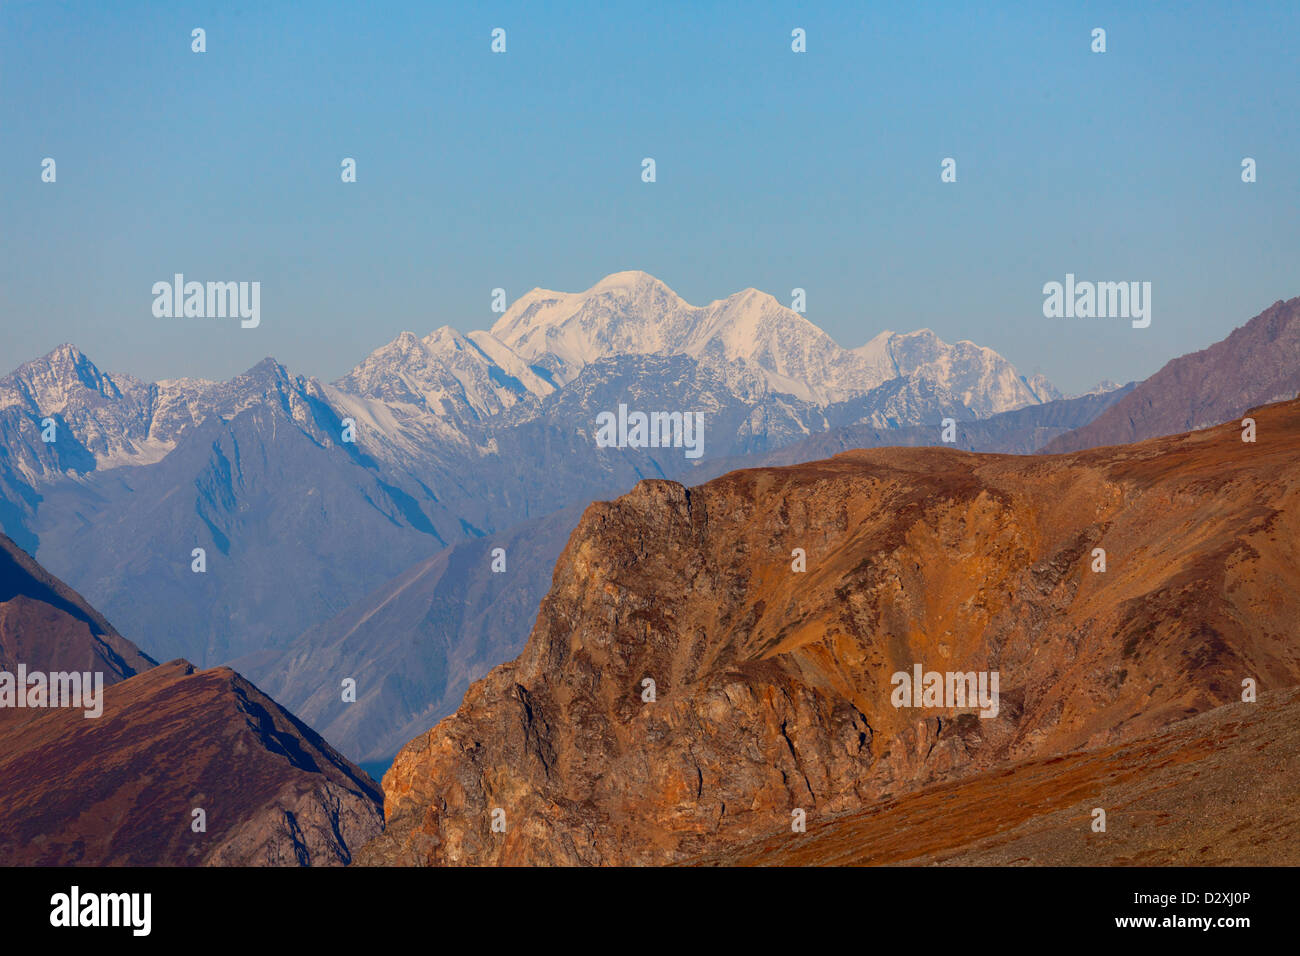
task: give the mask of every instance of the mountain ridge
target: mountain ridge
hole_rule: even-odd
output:
[[[1175,357],[1094,421],[1048,443],[1042,452],[1050,454],[1108,445],[1116,445],[1202,427],[1243,413],[1251,406],[1294,397],[1300,392],[1300,367],[1294,360],[1300,352],[1300,296],[1287,300],[1279,300],[1217,342],[1201,350]]]
[[[239,674],[227,668],[199,670],[183,659],[158,664],[117,632],[97,610],[8,539],[0,535],[0,667],[11,681],[16,673],[52,675],[73,672],[84,676],[74,685],[81,698],[34,707],[26,685],[17,690],[29,701],[23,708],[0,696],[0,771],[6,782],[5,799],[0,802],[0,863],[10,865],[335,865],[350,862],[354,851],[382,828],[381,795],[375,783],[307,726]]]
[[[1298,600],[1300,401],[1255,409],[1262,442],[1243,443],[1235,423],[1132,445],[1050,457],[981,455],[936,448],[857,450],[805,465],[737,471],[696,487],[649,479],[618,500],[590,505],[569,540],[524,652],[470,687],[457,713],[407,744],[384,777],[387,828],[362,854],[363,861],[387,864],[639,864],[677,862],[788,826],[792,809],[831,814],[1015,761],[1120,743],[1237,699],[1245,676],[1267,689],[1300,685],[1300,656],[1286,637]],[[892,706],[889,675],[916,667],[1002,674],[1000,709],[986,720],[962,707]],[[495,809],[510,821],[504,834],[492,828]],[[1096,573],[1096,547],[1105,548],[1109,567]]]

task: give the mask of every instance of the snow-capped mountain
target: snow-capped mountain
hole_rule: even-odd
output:
[[[581,294],[535,289],[519,298],[492,328],[493,335],[525,360],[548,370],[560,384],[572,380],[587,363],[616,354],[685,354],[715,366],[749,366],[761,372],[771,390],[823,406],[860,396],[896,377],[917,377],[983,416],[1047,400],[1056,391],[1044,382],[1033,388],[996,352],[965,341],[949,346],[928,330],[905,334],[883,332],[857,349],[844,349],[821,329],[768,294],[750,288],[703,307],[691,306],[659,280],[643,272],[631,271],[612,274]]]
[[[1124,387],[1110,379],[1102,379],[1090,388],[1071,397],[1080,397],[1094,395],[1104,395]]]
[[[882,332],[857,349],[844,349],[818,327],[765,293],[749,289],[702,307],[689,305],[661,281],[641,271],[610,275],[581,294],[534,289],[514,303],[491,330],[463,334],[445,325],[422,338],[404,331],[330,386],[290,373],[275,362],[222,383],[187,378],[149,383],[100,371],[74,346],[64,345],[0,378],[0,431],[7,472],[29,485],[62,475],[157,463],[175,448],[179,439],[213,414],[227,419],[270,399],[322,442],[339,439],[317,434],[318,407],[330,409],[326,418],[355,421],[359,449],[407,471],[445,462],[444,449],[469,458],[494,453],[505,429],[542,414],[542,404],[596,362],[623,357],[683,356],[728,390],[727,406],[773,409],[793,402],[789,423],[776,431],[789,437],[833,424],[866,423],[883,429],[931,423],[936,414],[979,418],[1061,397],[1043,377],[1024,378],[998,353],[965,340],[950,346],[927,329],[910,333]],[[59,442],[42,442],[42,421],[55,420]],[[677,389],[683,401],[691,391],[680,381],[647,384]],[[560,407],[572,410],[579,396],[569,396]]]
[[[980,418],[1032,404],[1038,404],[1060,398],[1060,394],[1041,374],[1027,381],[1009,362],[993,350],[965,340],[952,344],[945,343],[928,328],[910,333],[882,332],[854,351],[888,380],[895,377],[920,380],[933,389],[949,394],[954,401],[968,408],[973,415]]]
[[[377,350],[334,385],[338,390],[358,396],[377,399],[391,405],[405,406],[462,423],[484,420],[531,396],[542,397],[554,391],[554,386],[488,332],[474,332],[467,336],[445,325],[422,339],[407,331],[398,338]]]
[[[74,345],[64,344],[42,357],[25,363],[0,380],[0,442],[13,469],[29,481],[38,481],[67,474],[153,464],[167,457],[182,437],[212,416],[229,419],[245,410],[271,403],[281,406],[294,421],[320,434],[312,404],[326,401],[324,390],[316,380],[293,375],[271,358],[225,383],[187,378],[144,383],[132,377],[103,372]],[[44,442],[42,421],[54,420],[54,442]]]
[[[358,424],[358,443],[376,458],[413,469],[428,461],[431,449],[452,447],[468,453],[475,446],[475,427],[528,400],[542,398],[556,391],[554,384],[487,332],[477,331],[465,335],[445,325],[422,339],[408,330],[367,357],[347,375],[322,389],[329,403],[344,418],[350,418]]]
[[[204,417],[210,408],[210,394],[224,386],[194,378],[145,384],[129,376],[103,373],[72,344],[64,344],[42,357],[25,363],[0,380],[0,440],[14,470],[30,481],[52,474],[109,468],[125,464],[147,464],[158,461],[174,448],[177,437]],[[42,442],[43,421],[53,419],[55,443]]]
[[[1040,402],[1056,401],[1066,397],[1061,391],[1042,374],[1039,373],[1028,377],[1022,376],[1022,381],[1038,398]],[[1110,389],[1102,389],[1083,393],[1084,395],[1091,394],[1102,394],[1106,391],[1120,387],[1114,384]]]

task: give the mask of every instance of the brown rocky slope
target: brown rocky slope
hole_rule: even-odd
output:
[[[1129,446],[1051,457],[977,455],[932,448],[857,451],[803,466],[735,472],[690,490],[669,481],[646,481],[617,501],[591,505],[568,542],[524,653],[471,687],[457,713],[406,746],[384,779],[388,829],[358,855],[366,863],[664,863],[725,849],[789,825],[792,809],[803,808],[811,821],[1022,760],[1123,743],[1200,712],[1240,699],[1243,678],[1266,690],[1300,685],[1300,653],[1289,633],[1300,606],[1300,512],[1295,464],[1300,460],[1300,405],[1292,402],[1257,410],[1258,442],[1244,443],[1237,423]],[[967,708],[894,708],[890,676],[919,664],[927,671],[998,671],[1000,712],[987,720]],[[1107,571],[1092,572],[1093,548],[1106,549]],[[791,571],[796,547],[807,553],[807,571]],[[656,701],[643,701],[643,679],[656,681]]]
[[[1262,694],[1257,702],[1228,704],[1130,742],[1019,763],[875,804],[866,809],[810,823],[806,833],[794,833],[789,826],[748,844],[690,862],[699,865],[938,865],[1165,866],[1300,865],[1300,808],[1293,799],[1300,781],[1300,688]],[[1094,829],[1096,809],[1105,811],[1105,829]]]
[[[50,709],[20,725],[0,724],[0,778],[6,781],[0,808],[0,864],[13,865],[334,865],[349,863],[355,849],[380,832],[380,796],[371,778],[336,754],[322,740],[231,669],[196,670],[185,661],[174,661],[104,689],[104,715],[89,720],[77,709]],[[205,832],[194,832],[194,809],[203,809]]]
[[[0,535],[0,676],[0,699],[0,865],[335,865],[350,862],[356,849],[376,835],[382,827],[381,793],[373,780],[244,678],[224,667],[200,671],[181,659],[158,667],[79,596],[8,539]],[[30,674],[76,671],[102,674],[102,711],[95,717],[93,700],[66,707],[16,706],[15,687],[20,666]],[[194,809],[203,809],[205,829],[196,833]]]

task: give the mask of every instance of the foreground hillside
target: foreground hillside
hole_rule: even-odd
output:
[[[0,535],[0,774],[0,865],[340,865],[382,828],[381,793],[369,777],[247,680],[225,667],[199,671],[183,659],[157,666],[70,588],[50,574],[9,539]],[[77,672],[76,699],[52,707],[56,673]],[[26,684],[39,671],[40,683]]]
[[[752,843],[692,863],[730,865],[866,865],[899,864],[1100,866],[1300,865],[1300,818],[1291,802],[1300,780],[1300,689],[1263,695],[1258,702],[1229,704],[1126,744],[1027,761],[951,784],[943,784],[810,825],[804,835],[787,828]],[[1096,809],[1105,811],[1105,831],[1093,830]]]
[[[1239,700],[1246,677],[1266,690],[1300,685],[1300,655],[1289,633],[1300,606],[1296,461],[1300,460],[1300,406],[1293,402],[1257,410],[1258,441],[1245,444],[1238,422],[1136,445],[1053,457],[975,455],[934,448],[856,451],[814,464],[736,472],[691,490],[669,481],[646,481],[615,502],[590,506],[569,541],[524,653],[471,687],[457,713],[406,746],[384,779],[388,827],[360,856],[370,863],[663,863],[720,851],[788,826],[794,808],[814,820],[1028,759],[1123,744],[1197,713]],[[892,674],[925,671],[998,672],[1001,690],[996,714],[981,718],[971,707],[894,707]],[[804,549],[807,571],[791,570],[794,549]],[[1105,550],[1106,571],[1093,571],[1097,547]]]
[[[0,668],[12,672],[20,664],[43,672],[72,669],[102,672],[104,683],[116,683],[157,664],[121,635],[75,591],[46,571],[11,539],[0,533]]]

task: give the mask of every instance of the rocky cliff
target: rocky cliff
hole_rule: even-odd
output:
[[[590,505],[570,539],[523,654],[471,687],[459,711],[406,746],[384,779],[388,827],[358,858],[367,863],[659,863],[686,860],[787,826],[795,809],[815,820],[1017,761],[1121,743],[1240,698],[1244,678],[1267,690],[1300,684],[1300,655],[1289,633],[1300,606],[1296,462],[1300,457],[1300,406],[1293,402],[1257,410],[1258,441],[1246,444],[1236,423],[1129,446],[1051,457],[977,455],[935,448],[855,451],[813,464],[735,472],[691,490],[669,481],[646,481],[617,501]],[[923,671],[997,673],[1001,688],[996,716],[981,717],[971,706],[894,707],[893,674]]]

